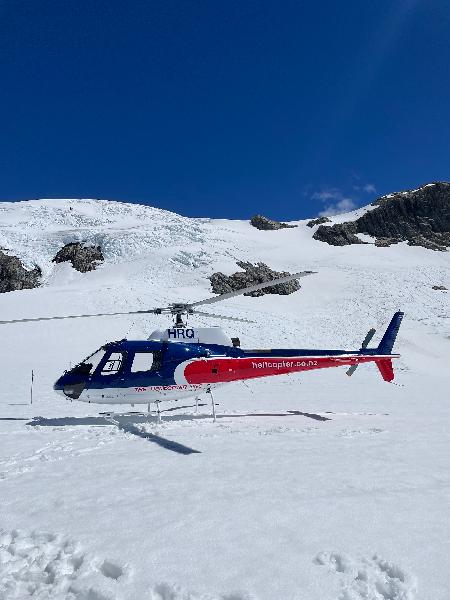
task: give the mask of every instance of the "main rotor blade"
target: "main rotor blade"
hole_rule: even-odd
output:
[[[4,321],[0,321],[0,324],[7,324],[18,323],[31,322],[44,321],[57,320],[70,319],[85,318],[107,316],[141,314],[158,313],[158,311],[153,310],[143,310],[123,312],[108,313],[88,314],[77,315],[59,316],[47,317],[29,318],[8,320]]]
[[[227,320],[248,323],[255,323],[255,321],[245,319],[241,318],[225,316],[216,314],[208,313],[200,311],[194,310],[194,314],[197,315]]]
[[[296,279],[317,273],[312,271],[304,271],[298,273],[278,278],[268,281],[243,288],[239,289],[239,290],[223,294],[200,301],[189,304],[188,306],[193,308],[193,307],[215,303],[240,295],[270,287]]]

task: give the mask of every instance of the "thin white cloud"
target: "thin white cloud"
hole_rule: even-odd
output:
[[[364,192],[370,194],[376,193],[377,190],[375,185],[371,183],[366,183],[368,184],[360,185],[354,185],[352,186],[355,191],[360,192]]]
[[[369,193],[376,193],[376,187],[375,185],[371,183],[367,183],[362,188],[364,192]]]
[[[357,204],[351,197],[345,196],[341,190],[337,188],[327,187],[315,192],[311,194],[311,200],[318,200],[324,203],[325,207],[322,211],[319,212],[319,216],[331,216],[351,211],[357,209]]]
[[[332,216],[343,213],[349,212],[355,210],[357,207],[356,203],[350,198],[342,198],[342,199],[334,203],[327,205],[323,211],[319,212],[319,216]]]
[[[337,199],[342,197],[342,194],[337,190],[322,190],[324,191],[314,192],[311,197],[314,200],[319,200],[324,201]]]

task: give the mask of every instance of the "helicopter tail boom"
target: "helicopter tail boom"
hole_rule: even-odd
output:
[[[346,350],[325,350],[295,349],[283,350],[279,349],[265,350],[243,350],[241,355],[236,359],[226,355],[199,359],[192,359],[180,364],[175,371],[176,378],[180,378],[180,383],[198,384],[213,383],[225,383],[233,381],[306,371],[341,366],[348,366],[347,375],[352,375],[361,363],[375,362],[382,377],[385,381],[390,382],[394,379],[392,360],[400,356],[391,352],[404,314],[399,311],[395,314],[386,330],[378,347],[372,348],[367,347],[376,330],[371,329],[366,336],[359,350],[352,351]]]

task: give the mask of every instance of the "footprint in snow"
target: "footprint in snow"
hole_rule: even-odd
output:
[[[338,600],[411,600],[415,599],[416,583],[414,577],[396,565],[375,555],[370,559],[363,558],[357,559],[345,554],[323,551],[316,556],[313,562],[318,565],[327,567],[331,571],[341,575],[342,581],[342,590]]]
[[[0,529],[0,600],[127,600],[131,597],[121,583],[129,583],[131,571],[129,567],[109,558],[102,560],[84,551],[82,547],[68,538],[59,534],[35,532],[7,531]],[[239,592],[217,596],[198,595],[176,584],[168,583],[158,583],[150,588],[146,597],[141,600],[254,600],[253,596]]]
[[[77,544],[62,535],[35,532],[27,533],[15,530],[10,531],[0,530],[0,599],[5,600],[36,598],[40,600],[118,600],[114,587],[117,581],[128,576],[128,568],[109,559],[102,562],[87,553]]]

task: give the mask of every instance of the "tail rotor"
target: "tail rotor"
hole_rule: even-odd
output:
[[[361,345],[361,350],[365,350],[372,339],[376,331],[373,327],[368,332],[366,336]],[[346,372],[346,373],[349,377],[352,376],[355,371],[359,365],[357,364],[353,364]]]

